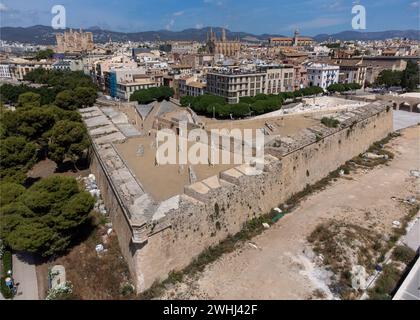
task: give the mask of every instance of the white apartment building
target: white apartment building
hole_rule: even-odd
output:
[[[12,75],[10,71],[10,66],[7,64],[0,64],[0,78],[12,79]]]
[[[325,90],[332,84],[340,82],[339,81],[340,66],[331,65],[325,64],[315,63],[307,66],[308,82],[309,86],[319,86]]]

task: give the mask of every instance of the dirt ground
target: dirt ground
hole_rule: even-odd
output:
[[[48,288],[48,270],[55,265],[64,265],[66,272],[66,279],[72,283],[73,287],[73,293],[70,299],[91,300],[128,299],[130,294],[123,296],[122,291],[125,284],[130,284],[130,277],[127,265],[121,254],[115,232],[107,236],[107,228],[103,225],[98,225],[87,238],[69,249],[67,253],[55,259],[51,259],[37,265],[37,274],[40,299],[45,299]],[[98,255],[95,250],[96,245],[103,243],[106,250]]]
[[[57,168],[57,164],[53,161],[47,158],[36,163],[27,174],[28,178],[37,179],[41,178],[45,178],[54,175],[59,175],[75,177],[82,176],[87,176],[90,172],[89,168],[77,170],[71,163],[67,162],[63,164],[60,168]]]
[[[407,207],[395,199],[406,199],[411,196],[416,196],[419,201],[419,180],[410,175],[410,170],[420,170],[419,156],[420,152],[419,138],[420,134],[420,126],[402,130],[402,135],[391,141],[386,147],[395,154],[395,158],[387,164],[368,170],[360,169],[345,178],[340,178],[324,190],[310,196],[303,200],[295,210],[262,234],[232,253],[226,254],[214,263],[207,266],[205,270],[194,279],[190,278],[166,291],[163,298],[170,299],[293,299],[324,298],[332,298],[329,291],[326,280],[312,261],[304,253],[308,247],[307,238],[319,224],[330,220],[343,221],[371,229],[383,235],[391,234],[393,221],[401,219],[407,212]]]
[[[191,163],[181,166],[174,164],[155,166],[156,151],[155,147],[151,148],[151,144],[155,143],[155,138],[151,137],[134,137],[120,144],[115,144],[115,146],[125,161],[141,183],[147,192],[152,195],[155,200],[162,201],[166,200],[175,195],[182,194],[184,190],[184,186],[189,185],[189,177],[188,168]],[[213,167],[208,164],[200,164],[191,166],[196,174],[197,182],[216,175],[220,172],[227,170],[235,166],[234,164],[215,164]],[[228,152],[217,149],[220,160],[224,155],[233,162],[233,154]],[[207,150],[207,154],[211,155],[211,148],[203,144],[203,148]],[[141,145],[144,151],[143,155],[138,155],[138,150]],[[188,142],[189,149],[194,143]],[[175,153],[179,152],[175,149]]]

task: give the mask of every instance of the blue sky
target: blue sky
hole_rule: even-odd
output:
[[[352,18],[351,9],[356,2],[365,6],[367,11],[367,31],[379,31],[395,29],[420,29],[420,1],[410,0],[293,0],[289,1],[275,0],[115,0],[0,0],[0,26],[29,26],[37,24],[50,25],[52,17],[51,10],[52,6],[58,4],[65,5],[67,16],[67,26],[75,28],[97,26],[106,29],[125,32],[157,30],[165,29],[177,31],[189,28],[199,28],[207,26],[224,26],[233,31],[243,31],[257,34],[270,33],[290,35],[297,26],[302,34],[311,35],[322,33],[332,33],[351,29],[351,22]]]

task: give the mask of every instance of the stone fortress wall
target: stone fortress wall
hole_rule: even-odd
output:
[[[383,103],[376,102],[342,114],[336,118],[342,123],[339,128],[328,128],[322,125],[302,130],[299,134],[292,137],[279,138],[267,145],[264,171],[260,172],[250,165],[242,165],[223,172],[218,175],[185,187],[184,193],[160,203],[156,203],[142,191],[141,182],[137,181],[116,151],[109,139],[93,137],[92,164],[91,169],[96,176],[120,243],[121,248],[139,292],[146,290],[157,280],[164,280],[170,271],[183,269],[208,247],[216,245],[228,236],[239,232],[246,221],[268,212],[310,184],[316,183],[350,159],[367,150],[369,146],[385,137],[393,130],[392,117],[392,106]],[[89,112],[96,117],[101,117],[99,108],[86,110],[82,115],[86,123]]]

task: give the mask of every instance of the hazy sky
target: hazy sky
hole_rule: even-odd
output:
[[[266,33],[291,34],[296,27],[300,28],[302,34],[313,35],[321,33],[332,33],[351,29],[352,14],[351,9],[356,2],[365,6],[367,11],[367,31],[379,31],[395,29],[419,29],[420,7],[420,1],[408,0],[294,0],[290,1],[274,0],[114,0],[0,0],[0,26],[29,26],[37,24],[51,25],[52,16],[51,11],[52,5],[61,4],[66,8],[67,26],[75,28],[97,26],[106,29],[123,32],[157,30],[165,29],[178,31],[188,28],[199,28],[207,26],[224,26],[233,31],[243,31],[258,34]]]

